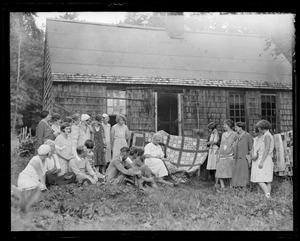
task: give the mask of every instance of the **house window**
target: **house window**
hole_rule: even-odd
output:
[[[126,95],[126,91],[112,90],[107,90],[107,114],[110,115],[114,115],[121,114],[125,115],[126,113],[126,99],[125,101]]]
[[[245,109],[245,98],[244,94],[239,94],[233,93],[235,94],[229,94],[229,113],[230,119],[231,119],[235,122],[240,122],[238,121],[245,122],[246,122]]]
[[[261,118],[270,122],[272,126],[272,131],[275,132],[276,132],[276,126],[277,128],[276,121],[276,95],[274,94],[262,94],[261,97]]]

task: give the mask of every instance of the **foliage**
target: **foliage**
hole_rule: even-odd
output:
[[[26,13],[16,12],[10,14],[10,83],[11,105],[11,120],[17,119],[17,127],[21,127],[25,121],[28,127],[35,127],[36,123],[32,119],[28,118],[31,114],[41,110],[42,102],[42,90],[43,86],[42,82],[43,50],[44,43],[43,42],[44,35],[43,31],[37,28],[34,18],[35,13]],[[19,50],[19,45],[20,47],[20,53]]]
[[[24,141],[20,143],[18,150],[19,155],[22,157],[28,157],[32,156],[35,152],[35,149],[37,141],[36,138],[29,138]]]
[[[62,15],[59,15],[60,20],[61,19],[72,20],[76,20],[78,19],[78,15],[80,15],[76,12],[67,12]]]

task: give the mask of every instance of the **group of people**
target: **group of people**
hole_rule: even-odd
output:
[[[178,185],[165,180],[168,176],[168,172],[164,162],[164,154],[158,143],[161,142],[161,135],[155,134],[151,143],[147,144],[144,149],[129,148],[130,133],[128,128],[125,124],[126,120],[126,116],[119,114],[116,118],[116,124],[111,127],[109,123],[109,116],[106,114],[101,115],[97,114],[94,120],[87,114],[75,114],[70,117],[61,118],[60,114],[55,114],[51,115],[48,110],[42,110],[41,115],[42,120],[39,123],[36,130],[37,143],[36,150],[36,154],[29,162],[25,169],[19,174],[18,181],[18,188],[24,190],[33,190],[37,188],[42,191],[47,190],[49,186],[65,184],[76,182],[84,185],[95,184],[100,180],[117,184],[128,182],[138,186],[142,191],[144,186],[155,187],[157,182],[163,183],[172,186]]]
[[[215,186],[219,188],[219,182],[221,188],[224,189],[227,180],[229,187],[246,187],[251,183],[258,183],[267,198],[270,198],[271,188],[271,183],[273,179],[273,162],[272,158],[274,146],[274,142],[273,137],[270,132],[271,125],[268,121],[264,120],[259,121],[255,127],[256,138],[252,138],[250,134],[245,131],[245,123],[241,122],[234,123],[231,119],[225,120],[223,126],[225,131],[222,135],[218,130],[216,124],[212,122],[207,126],[210,132],[207,145],[209,149],[206,169],[210,171],[211,178],[212,176],[215,180]]]

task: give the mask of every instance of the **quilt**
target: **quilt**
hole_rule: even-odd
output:
[[[273,153],[274,171],[278,176],[293,176],[293,131],[289,131],[278,134],[276,134],[272,137],[274,137],[274,149]]]
[[[160,144],[164,153],[166,158],[169,160],[164,162],[171,176],[174,180],[178,182],[185,183],[189,181],[193,175],[200,167],[204,162],[208,154],[207,141],[206,139],[199,139],[188,137],[170,135],[164,131],[159,131],[162,137],[162,141]],[[147,132],[142,134],[137,132],[136,139],[142,135],[144,140],[138,140],[139,144],[143,143],[145,147],[145,145],[152,141],[152,138],[154,134],[153,132]]]

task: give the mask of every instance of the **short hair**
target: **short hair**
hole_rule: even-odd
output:
[[[146,158],[145,155],[141,155],[143,156],[140,156],[140,159],[143,164]]]
[[[80,155],[84,152],[84,146],[79,146],[76,148],[76,152],[79,156]]]
[[[125,116],[121,114],[117,114],[116,118],[116,122],[119,122],[121,118],[122,119],[126,122],[126,117]]]
[[[125,146],[121,148],[120,151],[121,152],[127,152],[127,154],[130,150],[130,148]]]
[[[231,128],[229,129],[233,129],[234,125],[234,121],[230,119],[227,119],[223,122],[225,123]]]
[[[60,130],[63,132],[65,132],[65,128],[70,127],[70,124],[67,122],[63,122],[60,127]]]
[[[94,147],[94,141],[89,139],[85,141],[84,146],[88,149],[93,149]]]
[[[64,122],[71,123],[72,122],[72,118],[68,116],[64,118],[63,121]]]
[[[269,122],[266,120],[260,120],[256,125],[257,127],[263,130],[269,130],[271,129],[271,125],[270,122]]]
[[[80,116],[81,118],[80,114],[76,114],[78,113],[74,114],[71,116],[71,118],[73,121],[77,121],[80,120]]]
[[[45,118],[49,115],[50,112],[47,110],[42,110],[40,113],[40,117],[44,119]]]
[[[245,129],[245,123],[243,122],[238,122],[237,121],[236,126],[241,127],[244,131]]]
[[[141,148],[136,148],[133,152],[133,153],[139,155],[137,156],[142,156],[144,154],[144,150]]]
[[[207,127],[209,128],[207,129],[212,129],[213,130],[217,128],[217,124],[213,122],[209,123]]]
[[[131,147],[130,149],[130,153],[129,153],[132,157],[134,155],[137,149],[136,147]]]
[[[95,117],[96,122],[97,121],[101,121],[103,118],[103,116],[99,114],[98,113]]]
[[[61,119],[61,116],[59,114],[55,113],[53,114],[51,119],[54,121],[57,121]]]

